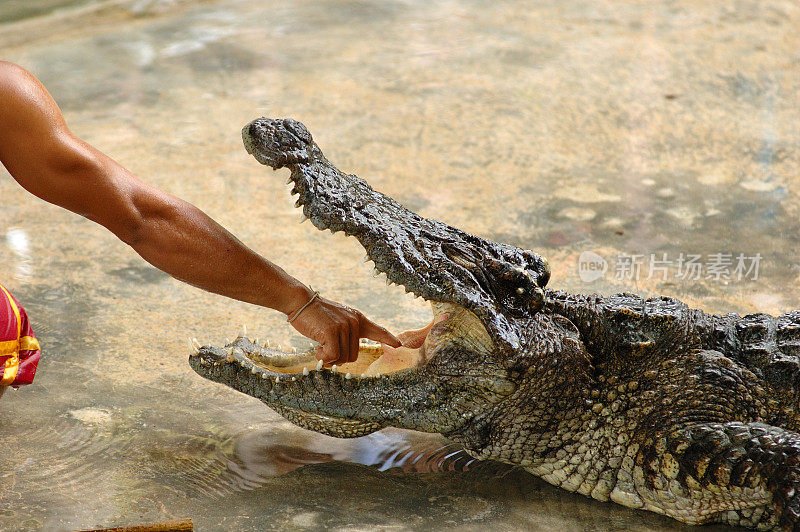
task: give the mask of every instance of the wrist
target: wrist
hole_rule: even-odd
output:
[[[285,295],[279,305],[274,308],[289,317],[293,315],[302,307],[307,303],[315,296],[315,292],[307,286],[299,282],[288,285],[286,290]]]
[[[319,295],[319,291],[314,291],[312,297],[304,304],[297,310],[291,314],[287,316],[287,322],[290,324],[302,314],[304,310],[310,306],[318,299]]]

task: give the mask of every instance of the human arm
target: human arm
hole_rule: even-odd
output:
[[[253,251],[196,207],[140,180],[109,157],[77,137],[69,130],[56,103],[34,76],[17,65],[0,61],[0,160],[15,179],[28,191],[44,200],[79,214],[106,227],[152,265],[181,280],[205,290],[243,301],[272,308],[291,316],[313,296],[312,291],[280,268]],[[318,298],[291,323],[301,333],[322,344],[322,359],[327,362],[356,360],[360,336],[394,345],[400,345],[395,337],[354,310],[323,298]]]

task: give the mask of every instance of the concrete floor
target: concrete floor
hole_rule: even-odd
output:
[[[372,278],[357,243],[299,224],[283,178],[257,164],[241,147],[239,129],[255,116],[292,117],[305,123],[330,160],[420,213],[479,235],[536,250],[554,267],[550,286],[581,292],[667,294],[711,312],[780,312],[800,307],[798,241],[800,130],[800,9],[795,2],[488,2],[224,1],[118,1],[82,2],[49,15],[0,24],[1,55],[35,72],[59,102],[72,129],[144,179],[199,206],[252,247],[329,297],[355,306],[394,331],[420,326],[431,316],[426,306]],[[192,517],[198,530],[434,528],[560,530],[666,530],[684,527],[671,520],[559,491],[518,470],[495,464],[474,464],[437,437],[393,431],[354,441],[340,441],[297,429],[253,399],[200,379],[186,365],[186,337],[217,344],[246,323],[253,335],[300,347],[308,344],[288,327],[280,314],[194,290],[153,269],[103,229],[28,195],[3,171],[0,177],[0,279],[26,306],[45,352],[34,386],[6,394],[0,403],[0,530],[66,530]],[[590,283],[580,263],[608,268]],[[640,266],[634,275],[623,267],[632,255]],[[0,8],[0,21],[15,19],[17,11]],[[687,271],[685,261],[695,255],[701,271]],[[759,271],[736,271],[738,257]]]

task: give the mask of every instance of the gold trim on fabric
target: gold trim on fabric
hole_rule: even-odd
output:
[[[31,351],[40,350],[40,345],[38,341],[35,337],[28,336],[20,337],[19,344],[19,351],[24,351],[29,350]]]
[[[0,378],[0,385],[9,385],[13,383],[16,377],[18,371],[19,365],[19,357],[17,352],[14,355],[6,360],[2,378]]]

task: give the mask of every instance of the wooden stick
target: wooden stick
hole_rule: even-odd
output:
[[[190,532],[194,531],[192,519],[180,519],[142,525],[88,530],[81,532]]]

